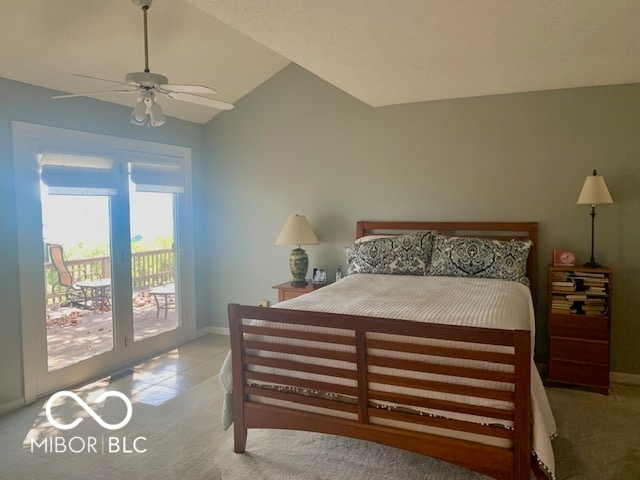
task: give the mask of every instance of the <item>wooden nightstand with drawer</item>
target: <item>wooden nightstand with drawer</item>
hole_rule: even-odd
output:
[[[551,266],[548,273],[548,349],[549,353],[547,379],[548,385],[561,384],[570,384],[594,388],[603,394],[608,394],[609,384],[610,356],[611,302],[613,271],[606,267],[592,268],[572,266]]]
[[[290,281],[283,283],[271,287],[278,290],[278,301],[281,302],[287,300],[292,299],[305,294],[322,287],[327,284],[315,284],[309,281],[306,286],[302,287],[292,286]]]

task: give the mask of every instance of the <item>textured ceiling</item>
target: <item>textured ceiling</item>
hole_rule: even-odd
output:
[[[208,85],[220,91],[215,98],[234,103],[292,61],[371,106],[377,106],[463,97],[586,86],[640,82],[640,0],[182,0],[155,0],[149,13],[150,71],[167,75],[170,82]],[[0,5],[0,76],[72,93],[101,90],[110,84],[72,76],[76,73],[117,80],[144,67],[141,12],[128,0],[1,0]],[[163,98],[159,99],[166,114],[203,124],[220,111]],[[94,97],[131,106],[136,99],[129,95],[100,95]]]
[[[376,106],[463,97],[597,85],[640,82],[640,1],[633,0],[275,0],[186,0],[369,105]]]

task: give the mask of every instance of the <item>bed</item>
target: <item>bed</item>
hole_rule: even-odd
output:
[[[358,265],[358,259],[350,258],[350,274],[344,279],[303,296],[266,308],[232,304],[228,305],[231,351],[220,374],[232,406],[235,453],[244,453],[249,428],[271,428],[301,430],[347,436],[393,446],[450,462],[497,479],[529,479],[532,472],[538,478],[554,478],[554,462],[550,439],[555,433],[555,425],[541,380],[533,362],[533,342],[535,327],[532,299],[535,295],[537,227],[535,222],[357,222],[355,248],[374,252],[377,264]],[[478,253],[488,243],[509,247],[504,264],[511,269],[512,244],[528,244],[524,255],[518,254],[527,276],[519,281],[497,278]],[[473,271],[459,271],[450,277],[444,264],[451,255],[450,242],[472,242]],[[403,240],[419,234],[421,245],[429,245],[428,259],[418,263]],[[399,245],[401,262],[384,263],[377,260]]]

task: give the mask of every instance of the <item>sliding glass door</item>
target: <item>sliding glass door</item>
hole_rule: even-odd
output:
[[[131,192],[131,259],[132,269],[134,342],[177,328],[180,323],[179,312],[176,308],[176,257],[174,227],[174,200],[172,194],[165,193]]]
[[[46,185],[42,183],[41,194],[43,230],[43,243],[45,250],[45,319],[47,342],[47,370],[54,370],[68,366],[114,349],[114,328],[111,304],[111,264],[109,196],[51,195]]]
[[[33,400],[37,396],[120,368],[138,359],[182,342],[193,334],[193,293],[183,287],[192,283],[192,260],[187,254],[191,240],[189,225],[188,151],[180,148],[28,125],[14,125],[14,139],[17,143],[16,168],[18,205],[28,212],[21,220],[20,238],[21,301],[23,313],[26,400]],[[35,188],[40,195],[29,195]]]
[[[177,217],[177,200],[184,192],[184,178],[182,165],[178,162],[147,156],[138,155],[128,159],[130,228],[133,299],[133,340],[137,342],[178,328],[180,324],[179,309],[175,309],[180,299],[180,283],[176,282],[180,258],[178,247],[179,239],[175,234]]]

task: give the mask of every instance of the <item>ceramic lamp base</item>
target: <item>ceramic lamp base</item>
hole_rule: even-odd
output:
[[[300,248],[295,248],[291,253],[289,258],[290,268],[293,279],[291,283],[292,286],[305,286],[309,283],[306,280],[306,276],[308,269],[308,256],[305,250]]]

